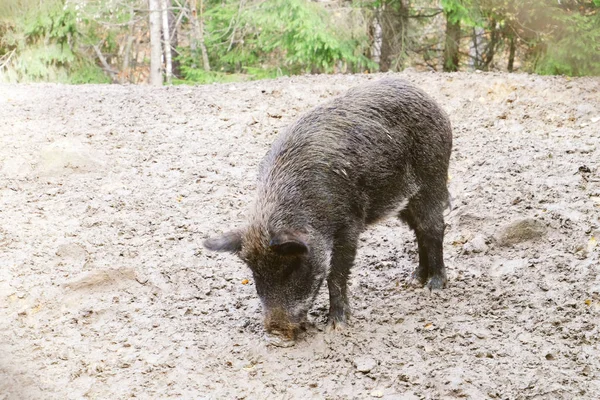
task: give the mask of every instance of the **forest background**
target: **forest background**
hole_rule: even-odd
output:
[[[330,0],[0,0],[0,82],[125,83],[203,83],[247,80],[308,73],[360,73],[399,71],[410,67],[419,70],[449,71],[466,70],[490,70],[575,76],[600,75],[600,0]]]

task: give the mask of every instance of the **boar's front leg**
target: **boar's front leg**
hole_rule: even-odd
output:
[[[346,325],[350,312],[349,304],[347,294],[347,283],[356,253],[358,239],[358,235],[352,235],[347,233],[336,237],[331,258],[331,266],[327,280],[328,284],[330,305],[328,323],[328,329],[331,330],[342,328]]]

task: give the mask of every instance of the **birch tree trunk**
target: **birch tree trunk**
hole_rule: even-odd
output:
[[[150,41],[151,49],[150,78],[149,80],[151,85],[158,86],[162,86],[161,55],[162,51],[161,46],[161,23],[160,0],[148,0],[149,6]]]
[[[170,35],[169,21],[168,10],[168,0],[160,0],[161,10],[162,23],[163,43],[163,51],[165,63],[165,70],[166,80],[168,84],[171,84],[172,78],[172,57]]]
[[[381,60],[382,36],[383,38],[381,23],[381,8],[376,8],[371,27],[372,31],[373,42],[371,48],[371,60],[379,65]]]
[[[469,66],[473,69],[477,70],[482,68],[482,64],[483,62],[482,58],[485,51],[485,46],[486,42],[485,31],[482,27],[474,27],[472,30],[472,42],[470,48],[469,54],[470,58],[469,62]]]

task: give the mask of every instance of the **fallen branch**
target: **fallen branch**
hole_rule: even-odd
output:
[[[2,59],[0,59],[0,69],[4,68],[9,62],[13,55],[15,54],[16,50],[17,49],[13,49],[11,52],[1,58],[5,58],[6,56],[6,61],[2,61]]]
[[[114,75],[118,75],[118,71],[111,68],[106,59],[101,52],[98,46],[99,45],[92,45],[95,51],[97,56],[102,64],[104,70],[109,73]]]

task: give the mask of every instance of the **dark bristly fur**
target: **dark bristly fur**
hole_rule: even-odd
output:
[[[442,289],[446,283],[442,246],[444,231],[443,212],[448,203],[447,176],[452,143],[451,127],[447,115],[427,94],[404,80],[385,78],[351,89],[348,93],[306,113],[279,135],[260,165],[257,197],[247,227],[204,242],[207,249],[237,253],[252,270],[258,294],[263,304],[268,329],[301,325],[323,281],[327,278],[330,302],[329,320],[332,327],[345,324],[349,311],[347,292],[347,280],[355,257],[359,234],[369,225],[391,214],[396,214],[416,232],[419,254],[419,265],[413,277],[431,289]]]

